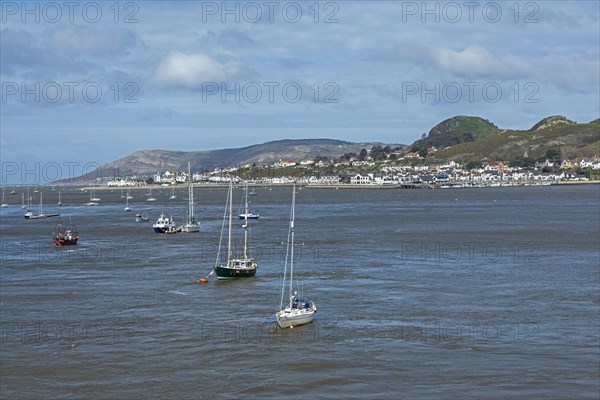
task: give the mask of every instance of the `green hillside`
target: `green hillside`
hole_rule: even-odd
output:
[[[458,116],[448,119],[440,123],[431,129],[428,136],[412,144],[413,152],[432,147],[439,149],[463,143],[468,143],[488,137],[495,134],[500,131],[495,125],[488,121],[479,117],[461,116]]]
[[[448,148],[444,148],[432,155],[431,158],[442,160],[453,160],[463,162],[502,161],[509,161],[526,158],[535,160],[548,154],[556,154],[556,158],[563,159],[571,159],[583,157],[589,157],[600,154],[600,121],[596,120],[589,123],[578,124],[561,116],[545,118],[528,130],[499,130],[494,133],[485,135],[468,142],[459,143]],[[452,138],[456,135],[451,131],[448,135]]]

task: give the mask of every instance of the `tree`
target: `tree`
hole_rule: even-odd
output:
[[[370,153],[370,157],[374,160],[380,160],[386,157],[384,155],[383,153],[383,150],[381,146],[373,146]]]
[[[548,149],[545,155],[546,159],[550,160],[555,162],[560,161],[561,153],[559,150],[553,149]]]
[[[481,162],[473,161],[472,162],[468,162],[465,166],[465,169],[470,170],[474,169],[478,169],[482,167],[482,163]]]
[[[425,157],[427,156],[428,152],[427,148],[423,148],[418,151],[419,156],[424,158]]]
[[[364,161],[367,158],[368,154],[367,150],[363,148],[360,152],[358,156],[358,157],[360,161]]]

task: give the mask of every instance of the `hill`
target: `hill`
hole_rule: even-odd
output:
[[[329,158],[338,158],[347,153],[357,153],[364,148],[369,149],[377,145],[387,145],[379,142],[367,143],[356,143],[345,141],[329,139],[313,139],[291,140],[286,139],[263,143],[240,148],[233,148],[208,151],[192,151],[188,152],[160,150],[148,150],[138,151],[117,160],[102,165],[97,169],[85,175],[68,180],[69,183],[86,182],[99,178],[126,177],[144,177],[151,176],[160,171],[187,171],[187,162],[190,162],[192,171],[209,171],[217,167],[227,167],[254,163],[261,164],[268,164],[283,160],[292,160],[296,162],[308,159],[314,159],[318,156]],[[397,144],[389,144],[393,147],[404,146]],[[54,183],[67,183],[66,179]]]
[[[500,131],[495,125],[488,121],[479,117],[463,116],[458,116],[447,119],[432,128],[426,137],[415,142],[412,145],[413,151],[417,151],[431,147],[442,148],[459,144],[471,142],[485,138]]]
[[[512,161],[525,158],[532,159],[543,157],[550,152],[561,159],[569,159],[599,155],[600,151],[600,121],[596,120],[589,123],[578,124],[562,116],[551,116],[543,119],[528,130],[498,130],[494,132],[489,132],[471,141],[460,143],[442,149],[436,153],[432,157],[439,160],[453,160],[461,162],[502,161]],[[441,133],[450,137],[456,136],[454,132]]]

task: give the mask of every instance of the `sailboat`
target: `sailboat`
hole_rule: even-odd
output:
[[[168,198],[171,200],[173,200],[177,198],[177,196],[175,194],[174,189],[176,188],[172,187],[171,190],[171,196]]]
[[[128,204],[129,200],[129,196],[127,197],[126,198],[126,205],[124,209],[125,212],[130,212],[131,210],[131,209]]]
[[[95,206],[99,205],[98,200],[99,202],[100,198],[95,197],[95,190],[92,188],[90,191],[90,201],[84,204],[86,206]]]
[[[2,190],[2,202],[0,206],[0,207],[4,208],[8,207],[8,205],[5,201],[4,196],[4,187]]]
[[[260,216],[260,214],[256,212],[248,210],[248,184],[246,181],[245,186],[245,206],[244,213],[239,214],[239,219],[243,220],[252,219],[258,219]]]
[[[60,217],[58,217],[57,223],[54,230],[53,235],[53,241],[56,247],[59,247],[71,245],[76,245],[79,238],[78,233],[76,227],[72,224],[70,216],[69,219],[69,227],[63,225]]]
[[[191,233],[194,232],[199,232],[200,222],[196,222],[194,214],[194,203],[193,190],[192,177],[190,168],[190,164],[188,161],[188,209],[187,218],[186,222],[182,228],[183,232]]]
[[[128,188],[126,198],[130,200],[134,199],[133,198],[133,196],[131,196],[130,192],[130,188]]]
[[[33,213],[32,209],[28,209],[28,212],[23,216],[27,219],[44,219],[49,217],[60,216],[60,214],[58,213],[49,213],[47,214],[43,212],[43,206],[42,208],[43,198],[43,192],[40,192],[40,200],[39,211],[37,215]]]
[[[214,269],[218,279],[222,280],[229,279],[245,278],[254,276],[258,267],[258,261],[248,256],[248,222],[247,218],[242,226],[244,230],[244,239],[243,256],[239,258],[234,258],[232,246],[232,223],[233,185],[232,180],[230,180],[228,196],[224,216],[223,225],[217,258]],[[221,245],[227,210],[229,223],[228,233],[227,260],[227,264],[220,264]]]
[[[148,197],[146,201],[148,202],[152,202],[156,201],[156,198],[152,197],[152,190],[150,187],[149,192],[147,195]]]
[[[22,193],[22,202],[21,209],[26,209],[27,207],[27,205],[25,203],[25,195],[26,194]]]
[[[95,196],[95,188],[92,188],[90,198],[90,202],[98,202],[102,199],[100,198]]]
[[[59,188],[58,199],[59,197],[57,205],[62,206],[63,202],[62,204],[61,197],[61,192]]]
[[[298,293],[297,288],[294,288],[293,280],[294,270],[294,263],[295,205],[296,188],[294,184],[293,190],[292,205],[290,220],[284,274],[282,282],[281,297],[280,306],[276,313],[276,319],[279,327],[284,328],[292,327],[311,323],[317,310],[316,305],[312,301]],[[284,307],[284,299],[288,261],[289,261],[289,278],[288,291],[289,303]]]

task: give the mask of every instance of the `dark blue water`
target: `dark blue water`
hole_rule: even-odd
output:
[[[178,191],[178,200],[169,201],[169,190],[155,190],[157,203],[143,203],[145,190],[132,190],[134,211],[149,211],[150,223],[135,223],[132,213],[125,213],[120,190],[96,192],[103,199],[99,207],[83,207],[90,195],[75,189],[62,191],[63,208],[56,207],[57,192],[44,187],[45,210],[70,215],[79,228],[80,243],[75,249],[55,249],[50,242],[55,219],[27,221],[18,205],[0,210],[1,251],[0,300],[1,309],[0,386],[2,398],[363,398],[595,398],[600,396],[600,189],[599,185],[430,190],[303,189],[297,199],[298,276],[319,310],[312,325],[273,333],[280,290],[292,188],[257,188],[250,207],[261,212],[261,219],[251,224],[252,254],[261,260],[256,278],[241,281],[198,283],[215,261],[226,194],[226,188],[196,188],[196,211],[202,223],[200,234],[157,235],[150,226],[162,210],[182,224],[185,214],[185,190]],[[9,203],[20,203],[20,195],[8,197]],[[243,237],[236,221],[236,244]]]

